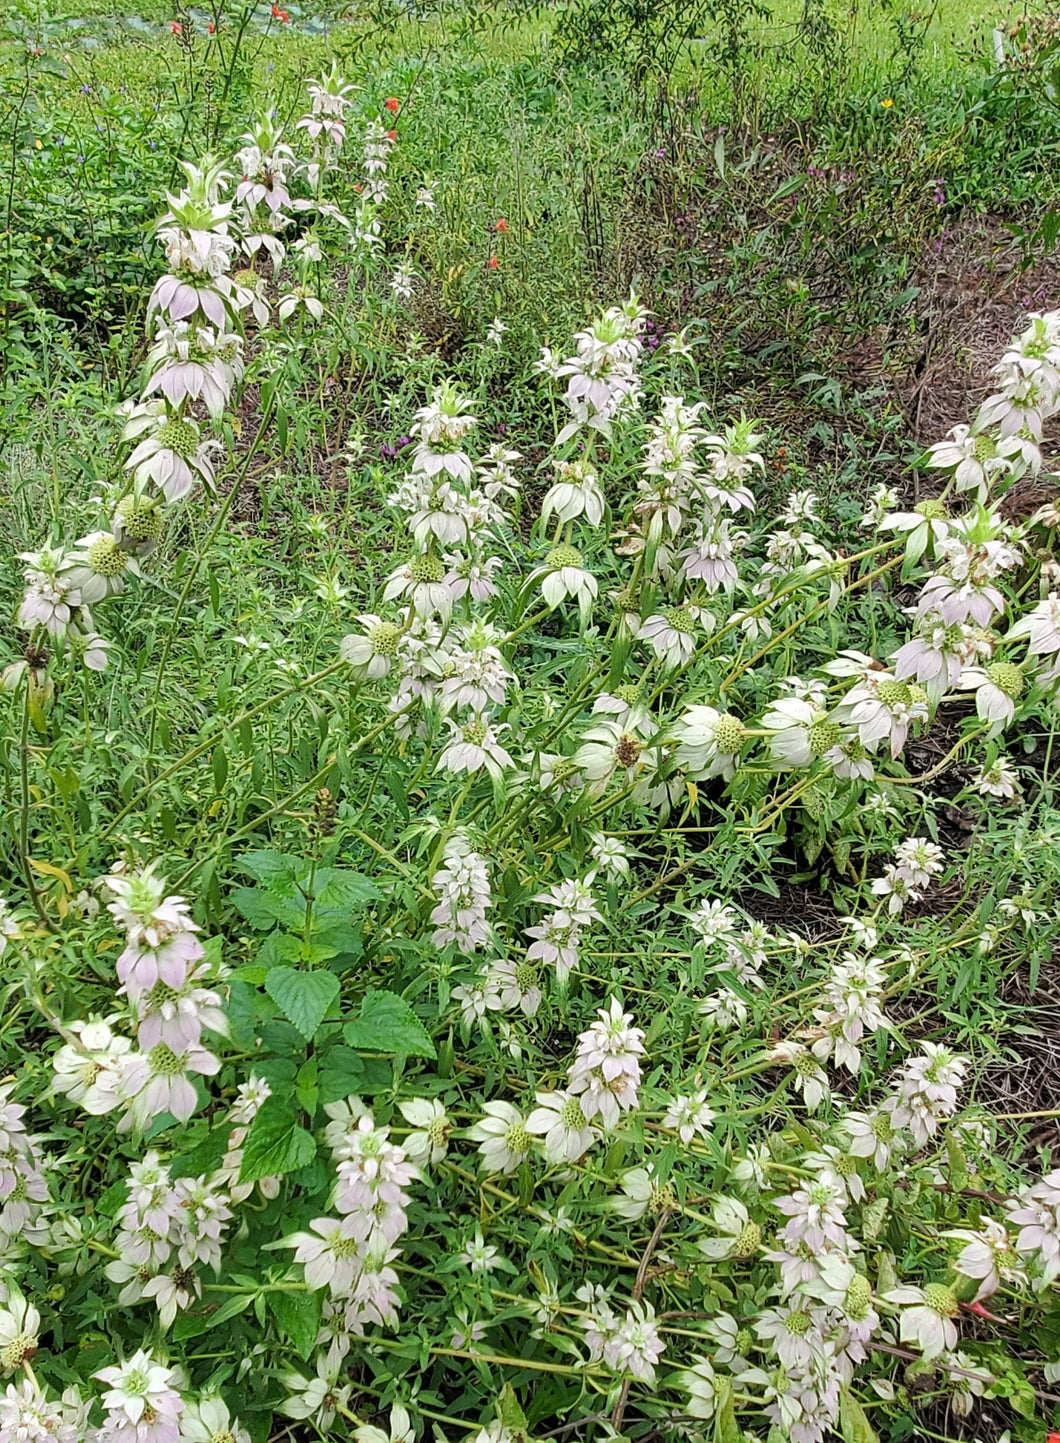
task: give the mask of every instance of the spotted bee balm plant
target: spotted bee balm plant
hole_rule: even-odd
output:
[[[0,1090],[0,1443],[263,1443],[272,1436],[351,1435],[361,1443],[591,1437],[818,1440],[935,1437],[984,1415],[1035,1438],[1060,1376],[1060,1171],[1037,1166],[981,1083],[990,1057],[954,1006],[993,966],[1017,972],[1047,921],[1057,880],[1058,821],[1022,740],[1052,721],[1060,675],[1060,510],[1048,500],[1018,523],[1006,500],[1043,476],[1042,435],[1060,406],[1060,313],[1033,314],[999,361],[995,394],[925,457],[939,493],[905,511],[886,485],[874,490],[858,548],[832,545],[819,496],[802,488],[762,517],[768,435],[751,418],[712,419],[693,389],[683,337],[649,356],[638,299],[610,308],[534,368],[554,425],[543,482],[509,441],[477,444],[486,397],[454,378],[430,384],[383,495],[388,556],[357,598],[320,583],[329,628],[324,666],[294,665],[267,696],[96,798],[87,837],[63,833],[65,767],[89,762],[110,686],[124,686],[116,632],[96,626],[152,581],[170,610],[142,712],[153,749],[196,580],[282,407],[275,362],[318,363],[343,327],[342,286],[367,310],[409,301],[412,261],[393,262],[404,202],[391,184],[392,131],[368,120],[353,213],[329,197],[358,97],[336,69],[310,87],[311,109],[286,139],[271,114],[251,123],[234,162],[188,165],[157,230],[168,268],[150,294],[143,387],[123,404],[122,474],[86,534],[28,539],[16,624],[26,645],[4,672],[17,864],[1,919],[9,1070]],[[278,716],[287,753],[306,747],[309,774],[214,826],[218,805],[182,832],[174,808],[199,806],[198,764],[207,758],[221,802],[237,739]],[[762,905],[793,867],[818,868],[836,905],[811,918]],[[196,543],[169,576],[166,530],[197,510]],[[956,796],[972,840],[946,840],[937,818]],[[253,383],[258,434],[237,434],[230,420]],[[416,178],[414,208],[433,213],[434,193]]]

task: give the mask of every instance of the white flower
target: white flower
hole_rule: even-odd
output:
[[[983,1218],[978,1230],[958,1229],[947,1231],[944,1235],[966,1243],[953,1265],[956,1272],[979,1283],[975,1296],[976,1301],[989,1297],[1000,1288],[1002,1281],[1027,1281],[1017,1266],[1018,1256],[1004,1225],[993,1219]]]
[[[389,281],[390,288],[397,297],[402,300],[409,300],[414,295],[416,275],[413,267],[408,264],[401,264],[396,267]]]
[[[613,878],[618,877],[628,879],[630,875],[629,855],[626,847],[617,837],[609,837],[602,834],[593,834],[591,838],[592,856],[597,867],[609,877]]]
[[[117,1090],[118,1080],[123,1064],[132,1047],[131,1040],[113,1033],[109,1024],[116,1019],[112,1017],[105,1021],[95,1018],[87,1022],[77,1021],[70,1024],[68,1030],[76,1034],[80,1045],[66,1044],[57,1051],[52,1060],[54,1074],[52,1086],[56,1092],[64,1094],[92,1114],[111,1110],[118,1102]]]
[[[533,571],[528,581],[532,583],[540,582],[543,597],[549,608],[556,608],[569,596],[577,600],[583,625],[587,625],[593,603],[598,593],[598,582],[584,566],[580,552],[571,545],[562,544],[552,548],[542,565]]]
[[[697,705],[687,709],[674,727],[678,745],[676,759],[678,765],[686,770],[693,779],[700,780],[720,776],[728,780],[735,775],[737,759],[746,739],[746,730],[742,722],[732,715],[720,713],[709,705]]]
[[[713,1202],[711,1210],[712,1221],[720,1236],[698,1239],[698,1247],[710,1258],[716,1260],[731,1258],[746,1260],[755,1257],[761,1241],[761,1228],[750,1216],[746,1207],[736,1198],[721,1196]]]
[[[875,753],[882,742],[887,741],[892,758],[896,758],[903,749],[911,726],[928,719],[927,695],[917,686],[898,680],[888,671],[871,671],[848,692],[833,714],[833,720],[856,727],[861,744],[869,751]]]
[[[959,1313],[959,1305],[951,1289],[941,1283],[930,1283],[923,1287],[908,1286],[894,1289],[884,1295],[884,1301],[903,1305],[900,1324],[900,1340],[914,1344],[920,1348],[926,1361],[936,1358],[944,1351],[951,1351],[957,1346],[958,1330],[953,1320]]]
[[[603,794],[612,775],[623,772],[627,785],[636,780],[645,766],[652,764],[654,754],[646,751],[645,743],[655,722],[639,704],[631,707],[625,717],[603,717],[585,730],[582,742],[572,759],[575,766],[584,773],[590,784],[590,793],[595,796]]]
[[[729,942],[736,939],[740,925],[744,919],[729,905],[717,900],[704,899],[693,913],[689,914],[689,923],[695,933],[708,944],[718,940]]]
[[[123,1364],[100,1370],[92,1375],[109,1386],[101,1399],[109,1413],[120,1415],[121,1421],[118,1425],[123,1431],[130,1425],[140,1424],[146,1412],[150,1414],[152,1428],[147,1437],[157,1436],[168,1424],[174,1436],[177,1432],[177,1424],[185,1405],[173,1386],[175,1375],[172,1369],[156,1361],[148,1351],[139,1350]]]
[[[896,864],[887,864],[882,876],[873,880],[871,886],[873,894],[887,899],[888,912],[892,915],[897,915],[903,908],[906,901],[919,901],[922,893],[914,887],[908,874]]]
[[[822,1102],[830,1096],[828,1077],[811,1051],[800,1043],[792,1041],[784,1041],[775,1045],[769,1055],[775,1060],[789,1065],[793,1071],[792,1083],[802,1095],[805,1104],[809,1111],[815,1111]]]
[[[655,654],[668,667],[678,667],[686,665],[692,658],[695,648],[696,622],[688,607],[669,607],[665,612],[651,616],[640,625],[639,638],[649,643]]]
[[[962,690],[974,690],[976,694],[976,709],[981,720],[988,723],[987,740],[995,737],[1014,719],[1017,702],[1025,690],[1025,680],[1019,666],[1006,662],[995,662],[984,668],[964,667],[959,683]]]
[[[583,517],[589,526],[596,527],[602,520],[605,502],[597,474],[583,461],[561,462],[555,463],[557,479],[544,498],[541,508],[541,518],[543,525],[554,512],[557,520],[565,524]]]
[[[479,1150],[483,1166],[489,1173],[513,1174],[531,1155],[536,1143],[522,1115],[513,1105],[502,1100],[484,1103],[484,1118],[469,1130],[467,1137],[480,1143]]]
[[[788,695],[779,699],[763,715],[761,725],[773,733],[769,740],[772,758],[777,764],[793,767],[807,767],[816,759],[824,756],[843,739],[842,729],[838,724],[827,719],[825,711],[810,700]]]
[[[364,1235],[361,1219],[353,1213],[339,1219],[317,1218],[310,1223],[310,1232],[295,1233],[283,1240],[283,1245],[295,1248],[294,1261],[304,1266],[306,1283],[311,1290],[328,1286],[333,1297],[347,1297],[360,1270]]]
[[[1060,1273],[1060,1170],[1048,1174],[1039,1181],[1021,1192],[1018,1199],[1007,1204],[1010,1224],[1020,1229],[1015,1243],[1017,1250],[1035,1263],[1040,1272],[1043,1285],[1049,1285]]]
[[[709,1420],[714,1416],[715,1410],[716,1382],[714,1368],[708,1359],[699,1355],[693,1355],[691,1365],[677,1375],[677,1381],[688,1393],[687,1412],[691,1417],[703,1420]]]
[[[401,1404],[395,1404],[391,1410],[389,1431],[385,1432],[381,1429],[372,1425],[363,1424],[353,1428],[353,1435],[357,1443],[414,1443],[415,1436],[407,1410]]]
[[[1020,792],[1020,784],[1017,772],[1009,757],[1002,755],[993,762],[982,766],[971,783],[982,794],[1010,800],[1016,798]]]
[[[614,1333],[603,1340],[603,1356],[606,1363],[617,1371],[626,1372],[649,1385],[655,1380],[655,1365],[663,1354],[665,1346],[660,1337],[652,1305],[645,1301],[631,1303],[625,1319]]]
[[[728,986],[722,986],[717,993],[705,998],[697,1004],[697,1012],[718,1028],[726,1031],[742,1028],[748,1017],[748,1007],[743,998]]]
[[[469,1029],[477,1023],[484,1031],[489,1031],[489,1013],[503,1010],[503,1004],[500,994],[492,980],[487,974],[477,983],[461,984],[453,989],[452,997],[460,1005],[462,1023],[465,1029]]]
[[[402,1116],[416,1129],[404,1139],[404,1151],[413,1164],[420,1167],[441,1162],[447,1154],[449,1135],[452,1125],[443,1105],[436,1099],[414,1098],[399,1102],[398,1106]]]
[[[888,512],[898,505],[898,499],[896,491],[882,483],[876,487],[871,496],[869,505],[860,522],[861,526],[867,528],[872,527],[877,529]]]
[[[638,1221],[653,1205],[659,1196],[659,1190],[648,1170],[643,1168],[634,1168],[624,1173],[620,1180],[621,1196],[611,1198],[609,1204],[612,1210],[628,1221]]]
[[[900,1129],[896,1129],[891,1112],[879,1110],[873,1113],[850,1111],[843,1114],[841,1126],[850,1139],[849,1151],[856,1157],[872,1158],[876,1171],[885,1171],[895,1150],[904,1145]]]
[[[644,1052],[642,1030],[631,1025],[631,1015],[624,1013],[617,999],[611,998],[609,1008],[598,1010],[598,1021],[579,1037],[577,1055],[570,1069],[568,1084],[571,1093],[578,1094],[585,1121],[590,1122],[599,1117],[605,1130],[610,1130],[617,1124],[622,1112],[636,1106],[640,1072],[640,1058]]]
[[[934,877],[940,874],[945,868],[945,854],[940,846],[921,837],[913,837],[902,842],[895,849],[895,859],[899,866],[907,875],[912,885],[918,888],[926,887]]]
[[[537,1107],[531,1112],[526,1122],[527,1132],[544,1137],[545,1156],[553,1163],[578,1161],[600,1134],[587,1122],[580,1099],[567,1091],[536,1093]]]
[[[475,1237],[465,1245],[459,1256],[459,1260],[470,1268],[473,1274],[487,1273],[504,1263],[497,1246],[485,1244],[481,1228],[476,1228]]]
[[[473,849],[465,837],[457,832],[445,845],[442,858],[446,865],[433,875],[431,882],[440,899],[432,911],[430,920],[436,926],[431,941],[440,949],[451,943],[465,956],[471,955],[488,942],[491,931],[485,914],[492,905],[490,881],[485,859]]]
[[[706,1136],[716,1115],[706,1102],[708,1092],[704,1089],[691,1096],[677,1096],[670,1103],[663,1120],[663,1125],[678,1132],[683,1143],[688,1144],[695,1135]]]
[[[514,764],[510,755],[500,744],[497,733],[504,727],[496,728],[486,715],[474,715],[462,725],[449,718],[450,738],[438,759],[437,770],[472,775],[484,768],[496,780],[500,780],[504,771],[511,768]]]
[[[39,1312],[12,1285],[9,1289],[5,1305],[0,1308],[0,1367],[3,1371],[20,1370],[23,1364],[31,1361],[36,1354],[40,1321]]]
[[[770,1342],[783,1367],[792,1372],[810,1369],[816,1361],[824,1358],[830,1350],[818,1324],[828,1316],[823,1309],[808,1310],[802,1301],[762,1311],[753,1326],[755,1333],[761,1338]]]
[[[320,1431],[327,1432],[333,1423],[339,1406],[346,1407],[351,1390],[351,1384],[338,1385],[340,1363],[331,1360],[328,1353],[322,1352],[317,1355],[316,1377],[309,1379],[298,1373],[284,1374],[280,1381],[289,1393],[279,1408],[288,1416],[301,1421],[311,1419]]]
[[[50,1400],[30,1378],[21,1378],[9,1384],[0,1398],[0,1443],[78,1443],[92,1432],[87,1426],[88,1406],[73,1387],[65,1390],[61,1402]]]
[[[388,673],[394,663],[402,635],[401,628],[373,614],[362,614],[357,619],[365,629],[364,634],[349,634],[340,640],[339,651],[340,657],[357,673],[372,680],[380,679]]]

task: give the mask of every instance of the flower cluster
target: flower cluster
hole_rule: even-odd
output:
[[[115,1240],[118,1257],[105,1268],[110,1279],[123,1285],[118,1301],[126,1307],[150,1298],[156,1306],[163,1329],[172,1324],[178,1311],[187,1309],[201,1294],[200,1265],[219,1271],[222,1239],[232,1215],[224,1172],[212,1178],[173,1178],[157,1153],[152,1151],[131,1167],[127,1184],[127,1200],[118,1214],[119,1231]]]
[[[207,960],[184,898],[167,894],[165,880],[149,868],[133,873],[115,872],[103,880],[115,899],[108,908],[125,933],[125,946],[116,963],[121,995],[126,996],[134,1014],[138,1048],[110,1026],[115,1017],[75,1022],[68,1043],[54,1056],[55,1088],[81,1104],[85,1111],[97,1115],[123,1108],[120,1130],[142,1129],[162,1111],[183,1122],[189,1118],[198,1106],[198,1096],[190,1075],[209,1076],[219,1071],[219,1058],[201,1044],[204,1028],[222,1037],[228,1031],[219,993],[207,984],[217,973]]]

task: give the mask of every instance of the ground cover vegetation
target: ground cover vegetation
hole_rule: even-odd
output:
[[[930,8],[574,0],[563,6],[125,6],[94,1],[70,13],[8,6],[0,53],[4,223],[0,259],[0,856],[0,1443],[240,1443],[334,1435],[371,1443],[603,1440],[1041,1439],[1060,1418],[1060,1169],[1057,1164],[1055,693],[1060,682],[1060,494],[1048,458],[1060,391],[1056,271],[1060,29],[1045,15]]]

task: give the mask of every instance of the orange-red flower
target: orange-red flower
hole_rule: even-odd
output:
[[[396,114],[399,109],[399,102],[395,97],[390,97],[385,100],[385,108],[390,112]]]
[[[212,21],[207,23],[207,30],[210,35],[215,34],[215,25]]]
[[[287,12],[279,7],[274,1],[271,7],[271,13],[273,17],[279,19],[284,24],[289,23],[289,16]]]
[[[500,217],[495,224],[495,230],[499,233],[507,233],[509,228],[505,217]]]
[[[494,269],[498,269],[498,260],[496,255],[492,255],[489,257],[488,264],[489,268]]]
[[[170,24],[171,33],[175,36],[181,34],[183,30],[183,28],[181,24],[175,21],[171,21]]]
[[[389,141],[394,142],[397,140],[397,133],[395,129],[391,129],[386,132],[386,137]]]

